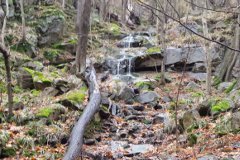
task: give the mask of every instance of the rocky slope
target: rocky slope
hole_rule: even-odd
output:
[[[85,144],[83,150],[83,157],[87,159],[191,159],[196,158],[200,160],[215,159],[240,159],[240,143],[239,129],[240,131],[239,91],[236,80],[229,82],[221,82],[216,76],[213,80],[213,96],[206,101],[205,88],[206,70],[204,50],[201,40],[174,22],[168,22],[167,37],[166,63],[168,72],[166,78],[167,84],[163,86],[160,82],[161,75],[158,71],[161,67],[161,61],[163,57],[162,49],[156,43],[156,30],[150,26],[145,27],[141,26],[130,33],[117,23],[99,22],[98,14],[92,14],[91,34],[89,38],[89,55],[95,64],[101,89],[102,97],[101,108],[87,128],[85,135]],[[63,11],[51,1],[45,1],[41,4],[34,4],[35,0],[30,2],[25,8],[27,25],[27,41],[21,42],[19,5],[15,2],[11,4],[11,16],[8,21],[5,41],[11,52],[11,62],[13,78],[14,104],[14,117],[7,118],[7,103],[3,60],[0,54],[0,90],[2,94],[0,101],[0,158],[17,159],[61,159],[66,149],[71,129],[86,105],[88,100],[87,87],[81,80],[74,75],[74,57],[77,39],[74,30],[74,18],[75,14],[73,5]],[[208,19],[211,37],[228,44],[232,35],[232,24],[234,20],[234,15],[228,14],[221,15],[218,13],[209,15]],[[225,52],[224,48],[213,45],[211,51],[213,59],[213,72],[221,62]],[[195,15],[190,17],[186,25],[197,32],[202,33],[201,16]],[[185,58],[187,61],[187,71],[184,75],[178,102],[176,99],[179,85],[182,76],[181,72]],[[178,113],[177,127],[174,119],[176,102]],[[178,130],[178,144],[176,144],[176,130]]]

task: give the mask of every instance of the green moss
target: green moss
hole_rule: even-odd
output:
[[[223,112],[227,111],[230,107],[230,102],[227,100],[223,100],[219,102],[212,106],[211,109],[212,113],[216,113]]]
[[[10,147],[6,148],[4,148],[3,147],[2,152],[1,156],[4,157],[11,157],[16,155],[16,150],[14,148]]]
[[[41,108],[36,115],[37,117],[42,118],[48,118],[53,114],[54,110],[52,108],[48,107],[43,107],[45,108]]]
[[[137,82],[134,84],[137,88],[147,90],[153,90],[154,89],[153,84],[152,82],[146,81],[140,81],[142,82]]]
[[[0,93],[6,93],[7,89],[6,88],[6,84],[2,81],[0,79]]]
[[[61,51],[57,49],[51,49],[44,51],[44,54],[43,54],[46,59],[50,61],[52,61],[58,57],[59,55],[60,53],[61,55]]]
[[[46,78],[42,72],[36,71],[33,70],[26,67],[24,67],[24,70],[28,72],[28,73],[32,75],[34,83],[35,82],[50,83],[52,82],[50,79]]]
[[[66,99],[68,99],[71,103],[76,104],[80,104],[84,101],[86,94],[85,92],[79,91],[73,91],[75,92],[71,92],[67,95]]]
[[[155,53],[161,53],[161,48],[159,47],[152,47],[148,49],[147,48],[146,53],[150,54]]]
[[[217,86],[223,81],[218,77],[214,77],[213,81],[213,85],[216,86]]]
[[[109,33],[113,35],[114,36],[119,36],[121,33],[121,28],[118,24],[114,23],[108,23],[106,28],[104,32],[107,33]]]
[[[237,84],[237,80],[234,80],[230,86],[224,91],[226,93],[230,93],[236,85]]]
[[[204,93],[202,92],[193,92],[192,95],[193,98],[199,98],[204,97]]]
[[[198,138],[196,134],[189,134],[188,137],[188,142],[190,146],[192,146],[196,144],[197,144],[197,138]]]
[[[51,6],[41,6],[41,8],[39,8],[43,11],[39,14],[41,14],[40,18],[46,18],[52,16],[56,16],[64,20],[65,20],[65,13],[57,6],[53,5]]]
[[[29,42],[25,41],[20,41],[20,42],[12,46],[11,47],[12,50],[22,53],[25,53],[32,50],[32,46]]]

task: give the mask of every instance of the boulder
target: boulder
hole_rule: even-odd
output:
[[[186,88],[189,89],[195,89],[200,88],[200,86],[194,82],[192,81],[191,81],[187,84]]]
[[[43,9],[42,14],[39,10],[39,13],[41,13],[40,17],[38,17],[38,20],[39,22],[36,28],[39,34],[38,40],[38,44],[41,46],[46,45],[50,45],[58,41],[62,37],[65,25],[65,15],[63,11],[56,7],[53,7],[53,5],[50,9],[50,7],[47,9]]]
[[[129,87],[128,88],[127,86],[123,88],[120,92],[118,98],[119,100],[123,100],[124,101],[128,104],[132,104],[134,102],[135,94],[133,89]]]
[[[187,111],[183,114],[182,121],[182,126],[185,130],[187,129],[194,124],[198,122],[197,121],[200,117],[199,113],[195,110],[190,110],[192,111]]]
[[[26,67],[31,69],[34,70],[38,71],[42,71],[44,67],[42,63],[38,61],[30,61],[25,63],[21,66],[23,67]]]
[[[233,131],[239,131],[240,129],[240,111],[236,112],[232,114],[231,122],[231,126]]]
[[[17,83],[21,88],[26,89],[33,89],[34,87],[33,79],[32,75],[28,72],[22,69],[18,72],[17,81]]]
[[[162,53],[146,53],[146,54],[142,56],[138,56],[133,58],[134,70],[137,71],[145,70],[154,68],[159,67],[161,67],[162,62],[163,58],[163,57]]]
[[[206,64],[204,63],[195,63],[193,68],[192,71],[196,73],[202,72],[205,73],[206,71]]]
[[[221,93],[222,92],[224,91],[232,85],[232,82],[223,82],[219,84],[218,89]]]
[[[150,92],[146,92],[142,93],[138,96],[136,98],[139,103],[144,104],[157,101],[160,97],[159,96],[156,92],[152,91],[148,91]]]

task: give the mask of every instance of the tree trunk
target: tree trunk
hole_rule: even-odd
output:
[[[12,88],[11,77],[11,73],[9,59],[10,55],[3,45],[1,43],[0,45],[0,52],[3,54],[4,60],[6,71],[6,76],[7,74],[6,80],[7,86],[8,102],[9,112],[9,116],[13,115],[13,110],[12,112],[13,104],[13,97]]]
[[[122,0],[122,13],[121,18],[122,24],[126,24],[126,17],[128,4],[128,0]]]
[[[22,25],[22,40],[25,41],[26,39],[26,31],[25,18],[24,7],[23,0],[20,0],[21,11]]]
[[[7,18],[9,14],[9,5],[8,0],[6,0],[6,11],[3,23],[3,25],[1,33],[1,41],[4,48],[5,46],[5,39],[4,41],[5,35],[5,31],[7,20]]]
[[[65,0],[62,0],[62,9],[65,9]]]
[[[75,125],[72,131],[70,139],[70,143],[67,151],[64,157],[64,160],[73,160],[77,159],[80,155],[80,153],[83,143],[83,137],[85,129],[87,125],[93,117],[96,112],[98,111],[100,104],[101,99],[101,95],[99,89],[99,87],[97,83],[96,73],[94,68],[92,64],[89,63],[88,67],[86,69],[85,80],[87,81],[89,89],[90,99],[90,100],[85,109],[83,113],[78,121]]]
[[[79,0],[78,3],[77,22],[76,31],[77,29],[78,36],[78,40],[76,56],[76,73],[79,74],[79,73],[81,74],[85,72],[86,66],[86,57],[87,47],[89,28],[90,17],[91,7],[91,0]]]
[[[212,95],[211,94],[211,84],[212,70],[211,63],[212,59],[211,56],[210,45],[208,41],[205,41],[204,48],[206,56],[207,72],[207,76],[206,85],[207,89],[206,90],[208,96]],[[211,40],[211,38],[208,31],[207,22],[205,18],[206,13],[205,12],[204,10],[202,17],[203,31],[204,36],[210,38]]]
[[[239,54],[239,53],[235,51],[234,54],[233,58],[228,68],[227,69],[226,75],[225,77],[225,81],[229,81],[231,76],[232,71],[235,64],[238,56]],[[239,38],[240,34],[240,26],[239,28],[240,22],[240,14],[238,14],[238,17],[236,27],[235,40],[235,44],[234,42],[235,46],[235,49],[239,49],[239,45],[240,39],[239,41],[240,36]],[[238,7],[240,3],[239,1],[240,1],[240,0],[239,0],[238,1]],[[240,9],[237,10],[240,11]]]

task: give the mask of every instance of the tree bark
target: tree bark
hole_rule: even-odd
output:
[[[71,134],[70,140],[70,144],[68,149],[64,157],[64,160],[73,160],[77,159],[80,155],[80,153],[83,143],[83,137],[85,129],[87,125],[93,117],[96,112],[98,111],[100,104],[101,99],[101,95],[99,89],[99,87],[97,83],[96,73],[94,68],[92,64],[89,64],[87,68],[86,69],[85,80],[87,81],[89,89],[90,99],[90,100],[85,109],[83,113],[78,121],[74,127]]]
[[[206,90],[208,96],[212,95],[211,94],[211,85],[212,69],[211,62],[212,60],[211,55],[210,46],[209,42],[205,41],[204,47],[206,56],[207,72],[207,76],[206,85],[207,89]],[[203,12],[202,19],[203,29],[203,33],[205,37],[211,38],[208,31],[207,22],[205,18],[206,13],[205,12],[204,10]]]
[[[22,26],[22,40],[25,41],[26,39],[26,31],[25,18],[24,7],[23,0],[20,0],[20,5],[21,7],[20,6],[21,10]]]
[[[76,58],[76,73],[79,74],[79,73],[81,74],[85,72],[86,66],[86,57],[87,47],[89,28],[90,17],[91,7],[91,0],[79,0],[78,3],[77,22],[76,31],[77,29],[78,36],[78,40]]]
[[[122,24],[126,24],[126,17],[128,4],[128,0],[122,0],[122,13],[121,18]]]
[[[62,0],[62,9],[65,9],[65,0]]]
[[[9,59],[10,55],[6,49],[1,43],[0,46],[0,52],[3,54],[4,60],[6,71],[6,75],[7,75],[6,79],[7,87],[8,100],[9,116],[13,115],[13,110],[12,112],[13,104],[13,97],[12,88],[11,77],[11,73]]]
[[[6,11],[3,23],[3,26],[1,32],[1,41],[4,48],[5,46],[5,39],[4,41],[5,35],[5,31],[7,20],[7,18],[9,14],[9,5],[8,0],[6,0]]]

